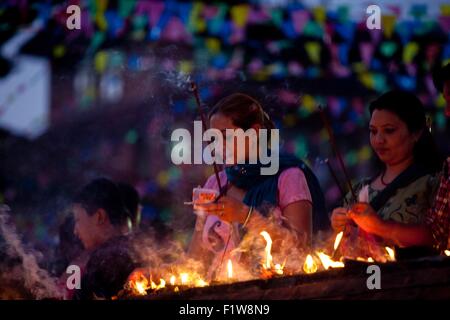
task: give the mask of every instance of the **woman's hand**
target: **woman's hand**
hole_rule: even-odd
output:
[[[377,234],[379,233],[380,227],[383,223],[383,221],[378,215],[374,209],[367,203],[357,203],[353,205],[349,211],[349,217],[362,229],[367,232]]]
[[[347,214],[348,210],[347,209],[342,207],[338,207],[333,210],[331,217],[331,224],[333,229],[337,232],[343,231],[347,223],[351,221],[350,216],[349,218]]]
[[[219,201],[210,203],[203,204],[199,204],[195,205],[196,208],[202,210],[207,214],[212,214],[218,216],[221,220],[229,222],[235,222],[244,223],[246,218],[249,211],[249,207],[244,204],[240,201],[232,197],[228,196],[222,196]]]

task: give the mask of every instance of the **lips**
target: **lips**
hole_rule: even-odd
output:
[[[389,149],[385,148],[378,148],[380,149],[375,149],[376,153],[382,155],[386,153],[386,151],[387,153]]]

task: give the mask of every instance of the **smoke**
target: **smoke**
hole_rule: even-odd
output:
[[[25,287],[36,299],[53,298],[61,298],[62,296],[61,290],[57,287],[57,280],[49,275],[48,272],[39,267],[36,256],[41,253],[25,250],[15,229],[14,225],[10,223],[10,210],[8,206],[4,205],[0,205],[0,233],[3,237],[8,247],[8,251],[21,259],[22,265],[22,275]]]

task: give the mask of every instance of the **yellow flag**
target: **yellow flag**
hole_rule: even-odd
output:
[[[302,101],[303,106],[307,111],[312,112],[315,108],[315,100],[313,96],[307,94],[303,96]]]
[[[191,61],[185,60],[183,60],[179,62],[179,70],[181,73],[188,74],[192,73],[193,69],[193,65]]]
[[[323,24],[325,22],[326,18],[326,9],[322,6],[318,6],[313,8],[313,15],[315,19],[319,24]]]
[[[106,68],[108,61],[108,54],[104,51],[99,51],[95,56],[94,61],[95,69],[98,73],[102,73]]]
[[[396,17],[393,15],[384,15],[386,16],[382,16],[382,27],[384,35],[389,38],[392,36],[395,26],[396,21]]]
[[[415,42],[411,42],[406,45],[403,52],[403,61],[406,63],[411,63],[414,58],[418,52],[419,48],[417,43]]]
[[[441,8],[441,12],[442,16],[450,16],[450,4],[442,4],[440,10]]]
[[[234,6],[231,9],[231,16],[233,21],[236,25],[237,26],[241,28],[245,26],[247,22],[248,17],[250,10],[250,6],[247,4],[242,4]]]
[[[308,55],[312,62],[316,64],[320,63],[320,47],[319,43],[315,42],[308,42],[305,44],[305,48]]]
[[[218,39],[214,38],[208,38],[206,41],[206,46],[211,53],[213,54],[217,54],[220,52],[221,48],[221,43]]]
[[[203,10],[204,4],[200,2],[196,1],[198,2],[194,2],[188,24],[188,29],[191,31],[201,32],[205,31],[206,27],[206,23],[203,18],[202,19],[200,15]]]
[[[108,0],[100,0],[96,1],[96,8],[95,21],[98,27],[101,31],[106,31],[108,27],[108,24],[106,19],[104,15],[106,9],[108,5]]]

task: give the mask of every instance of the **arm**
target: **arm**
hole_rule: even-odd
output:
[[[297,233],[302,244],[306,244],[310,245],[312,237],[312,206],[310,202],[305,200],[301,200],[290,204],[284,208],[283,212],[283,216],[287,219],[287,224],[289,228]]]
[[[188,250],[188,255],[194,259],[203,261],[207,262],[211,256],[211,253],[202,246],[202,233],[206,217],[202,217],[198,216],[196,222],[195,227],[190,244]]]
[[[402,247],[417,246],[432,246],[433,241],[431,233],[429,229],[426,225],[407,225],[392,221],[383,221],[380,225],[376,226],[373,233],[384,237],[392,241],[398,245]]]
[[[409,225],[391,221],[385,221],[380,218],[370,205],[362,203],[358,203],[353,206],[349,212],[350,218],[354,220],[357,225],[367,232],[371,233],[392,241],[398,245],[403,247],[414,246],[431,246],[433,242],[431,232],[426,225]]]

